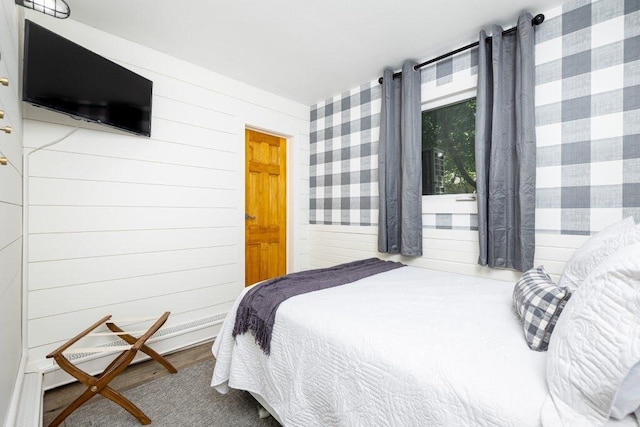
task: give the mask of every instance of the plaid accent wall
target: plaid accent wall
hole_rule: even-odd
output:
[[[376,80],[315,105],[311,106],[310,152],[310,224],[359,225],[376,225],[378,217],[378,188],[377,173],[379,132],[381,105],[381,85]],[[477,49],[473,49],[421,69],[421,76],[423,92],[433,87],[445,88],[459,79],[477,75]],[[472,219],[468,218],[465,222],[471,224]],[[430,223],[425,213],[425,223]]]
[[[315,105],[311,108],[310,151],[310,224],[369,225],[377,223],[378,207],[377,155],[381,105],[381,86],[375,81]]]
[[[536,226],[538,233],[590,234],[619,219],[631,215],[640,221],[640,0],[573,0],[545,13],[547,19],[536,31],[536,93],[537,173]],[[376,80],[311,107],[310,223],[315,224],[369,225],[377,223],[377,154],[381,89]],[[473,49],[424,68],[421,73],[423,91],[446,91],[457,80],[477,77],[477,50]],[[447,216],[460,222],[463,215],[445,213],[424,215],[425,228],[437,228],[437,217],[443,225]],[[474,217],[463,220],[472,230]]]
[[[429,213],[427,214],[423,214],[423,228],[438,229],[463,230],[478,230],[478,221],[477,214],[449,213]]]
[[[536,34],[536,95],[537,167],[536,228],[541,231],[569,234],[588,234],[624,217],[632,215],[640,221],[640,2],[636,0],[607,0],[593,1],[583,0],[565,3],[557,16],[550,16]]]

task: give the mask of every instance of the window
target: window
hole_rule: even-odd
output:
[[[460,102],[422,112],[422,159],[423,195],[474,193],[476,188],[475,157],[474,150],[476,99],[472,98]]]

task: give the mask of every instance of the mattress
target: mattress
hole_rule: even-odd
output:
[[[405,266],[342,286],[297,296],[282,303],[278,310],[273,331],[270,356],[265,356],[249,333],[232,338],[235,313],[241,294],[229,313],[213,346],[216,363],[211,386],[224,394],[230,387],[249,391],[265,400],[286,426],[454,426],[461,425],[539,426],[541,409],[547,395],[545,376],[545,353],[530,351],[524,339],[521,324],[511,310],[513,283]]]

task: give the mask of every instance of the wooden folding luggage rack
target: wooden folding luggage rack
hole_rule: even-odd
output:
[[[164,324],[171,313],[167,311],[157,319],[145,333],[138,338],[130,335],[137,332],[125,332],[111,321],[111,315],[106,316],[45,357],[53,358],[60,367],[87,387],[85,391],[60,413],[49,426],[53,427],[57,426],[73,412],[95,395],[100,394],[119,405],[136,418],[143,425],[151,424],[151,420],[136,406],[121,394],[108,386],[109,382],[119,375],[132,362],[138,351],[145,353],[164,367],[171,373],[177,372],[174,366],[159,354],[147,346],[145,342]],[[79,353],[93,353],[114,352],[121,351],[119,355],[105,368],[101,374],[95,377],[83,371],[74,365],[66,358],[64,354]],[[129,345],[121,346],[97,347],[68,349],[82,338],[90,335],[117,335]],[[104,323],[112,332],[104,332],[90,333]],[[151,320],[156,318],[135,319],[138,320]]]

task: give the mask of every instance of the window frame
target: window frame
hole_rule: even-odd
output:
[[[462,76],[454,76],[453,81],[444,85],[435,88],[422,86],[421,103],[421,114],[425,111],[434,109],[457,103],[472,98],[477,97],[477,74],[463,79]],[[422,210],[423,214],[434,213],[466,213],[473,214],[477,213],[477,203],[475,203],[476,198],[474,193],[460,193],[456,194],[422,195]]]

